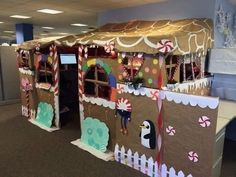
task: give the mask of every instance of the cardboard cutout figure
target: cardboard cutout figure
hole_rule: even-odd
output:
[[[145,120],[140,127],[141,129],[140,136],[141,140],[141,144],[146,147],[151,149],[155,149],[156,145],[156,134],[155,127],[152,121],[148,120]]]
[[[116,113],[115,115],[119,114],[121,118],[121,127],[120,131],[124,134],[128,134],[127,124],[129,120],[130,122],[131,120],[131,113],[132,109],[131,104],[128,99],[121,98],[117,100],[116,107]]]

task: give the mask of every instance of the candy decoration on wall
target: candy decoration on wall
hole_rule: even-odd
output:
[[[53,71],[54,87],[54,99],[55,115],[55,123],[56,127],[57,127],[61,126],[59,124],[59,115],[60,117],[59,112],[59,64],[57,53],[57,49],[55,45],[52,45],[50,48],[50,53],[52,53],[53,61]]]
[[[88,47],[85,45],[80,45],[78,49],[79,51],[79,55],[80,55],[85,58],[87,59],[88,57]]]
[[[181,60],[179,57],[175,66],[175,68],[173,74],[170,74],[170,76],[169,80],[172,81],[174,80],[174,77],[176,73],[181,62]],[[170,70],[170,72],[171,72],[171,71]]]
[[[140,127],[141,129],[140,136],[141,140],[141,144],[146,147],[151,149],[155,149],[156,147],[156,134],[155,127],[152,121],[149,120],[145,120]]]
[[[102,152],[106,152],[109,138],[109,130],[105,123],[100,121],[100,120],[89,117],[88,117],[82,121],[82,126],[81,124],[82,130],[82,132],[81,141],[86,144]]]
[[[190,151],[188,154],[188,156],[189,160],[195,163],[199,161],[199,157],[197,153],[193,151]]]
[[[83,49],[86,48],[82,45],[81,44],[78,48],[78,55],[79,53],[78,60],[78,89],[79,99],[80,115],[80,120],[82,121],[84,118],[84,114],[83,110],[84,112],[83,101],[83,71],[82,67],[83,61]],[[87,64],[86,66],[85,64],[86,68],[87,70],[88,68]],[[85,56],[86,58],[86,55]]]
[[[173,128],[175,127],[169,126],[166,128],[166,133],[171,136],[174,136],[176,132],[177,131]]]
[[[165,39],[163,39],[157,43],[157,48],[160,52],[165,53],[171,52],[173,50],[174,46],[173,42],[171,40]]]
[[[29,94],[31,90],[33,90],[32,84],[30,82],[28,78],[22,78],[21,80],[22,92],[23,90],[26,94],[26,104],[28,112],[27,114],[27,118],[30,118],[30,97],[29,99],[30,95]]]
[[[128,121],[131,121],[131,116],[132,108],[131,104],[128,99],[123,98],[119,98],[117,101],[116,106],[116,113],[115,115],[119,114],[121,118],[121,130],[120,128],[121,133],[125,134],[129,134],[128,133],[127,125]]]
[[[199,118],[198,121],[198,122],[201,127],[208,128],[211,124],[210,118],[207,117],[207,116],[203,116]]]
[[[106,53],[112,53],[110,52],[114,51],[115,45],[114,41],[108,41],[110,42],[106,42],[105,46],[104,44],[104,49]]]
[[[53,114],[54,116],[53,111],[52,105],[49,104],[44,102],[40,102],[38,106],[37,112],[36,121],[42,125],[43,125],[49,128],[52,126]]]

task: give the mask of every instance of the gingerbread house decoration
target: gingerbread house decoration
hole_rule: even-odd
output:
[[[82,137],[72,143],[108,161],[114,156],[116,161],[126,164],[150,176],[170,175],[189,176],[199,177],[212,175],[213,154],[209,151],[213,148],[213,140],[215,135],[217,111],[219,102],[218,98],[206,97],[209,93],[211,78],[205,77],[205,61],[208,50],[213,46],[213,25],[211,19],[186,19],[174,21],[169,20],[155,21],[133,21],[125,23],[107,24],[96,30],[84,34],[68,36],[60,39],[48,41],[33,41],[22,44],[19,48],[19,59],[23,58],[20,51],[24,50],[30,53],[32,67],[25,68],[19,67],[21,78],[27,78],[33,89],[29,93],[30,101],[26,104],[25,94],[22,90],[22,105],[23,115],[28,115],[29,109],[32,116],[28,116],[30,121],[50,131],[64,127],[61,123],[62,101],[64,92],[76,93],[71,97],[76,98],[76,103],[79,108],[77,112],[80,118]],[[73,78],[72,83],[76,83],[75,91],[64,89],[62,78],[66,77],[65,73]],[[43,115],[43,110],[48,110],[49,114]]]

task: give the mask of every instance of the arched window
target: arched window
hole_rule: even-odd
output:
[[[95,66],[90,66],[85,75],[84,80],[84,94],[96,97],[104,98],[109,100],[110,99],[111,89],[109,85],[109,81],[108,76],[103,68],[99,65],[93,65]]]

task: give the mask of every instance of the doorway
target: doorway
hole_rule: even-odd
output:
[[[80,127],[79,108],[78,87],[78,67],[77,48],[73,49],[74,48],[66,49],[62,48],[64,49],[58,50],[60,51],[58,57],[59,57],[60,79],[59,85],[60,91],[59,101],[60,103],[60,123],[62,128],[74,128],[79,129]]]

